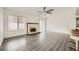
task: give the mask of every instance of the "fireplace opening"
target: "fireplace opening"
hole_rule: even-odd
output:
[[[30,27],[30,32],[36,32],[36,28],[34,28]]]

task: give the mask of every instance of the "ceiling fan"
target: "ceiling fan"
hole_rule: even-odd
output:
[[[47,7],[43,7],[43,11],[36,11],[40,14],[44,14],[44,15],[48,14],[52,14],[52,12],[54,9],[45,10],[47,9]]]

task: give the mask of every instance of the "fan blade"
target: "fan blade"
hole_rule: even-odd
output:
[[[43,8],[44,12],[45,12],[46,7]]]
[[[51,9],[46,12],[52,11],[55,9]]]
[[[49,11],[45,12],[48,14],[52,14],[53,13]]]

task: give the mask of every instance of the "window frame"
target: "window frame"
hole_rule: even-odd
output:
[[[20,29],[20,25],[18,24],[20,24],[19,20],[20,22],[20,17],[23,17],[25,20],[22,21],[24,21],[23,23],[25,24],[25,21],[26,19],[25,18],[24,16],[20,16],[12,15],[8,15],[8,31],[12,31],[23,30],[27,30],[24,28],[25,29]],[[16,22],[17,26],[16,24],[17,29],[10,30],[9,23],[9,19],[10,21],[9,16],[16,16],[17,17]],[[23,26],[25,27],[26,25]]]

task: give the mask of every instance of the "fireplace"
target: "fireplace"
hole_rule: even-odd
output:
[[[33,34],[40,33],[39,30],[39,23],[27,23],[27,34]]]

